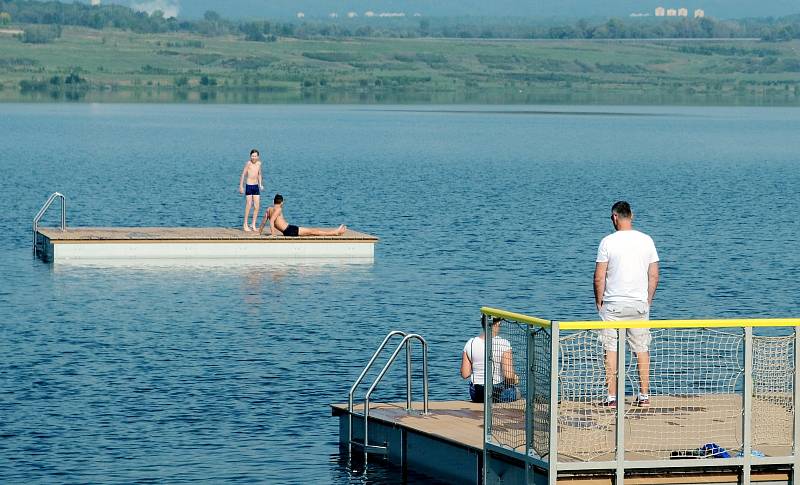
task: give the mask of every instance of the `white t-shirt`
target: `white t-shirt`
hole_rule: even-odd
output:
[[[484,338],[473,337],[465,344],[464,351],[471,362],[472,368],[471,383],[482,385],[485,383],[484,364],[485,342]],[[498,384],[503,382],[502,367],[502,356],[504,352],[511,349],[510,343],[505,338],[495,337],[492,339],[493,379],[493,384]]]
[[[644,233],[634,230],[621,230],[604,237],[599,245],[596,262],[608,262],[605,290],[603,296],[603,302],[648,302],[648,268],[651,263],[660,261],[652,238]]]

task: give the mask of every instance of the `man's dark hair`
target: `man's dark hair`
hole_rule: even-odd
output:
[[[631,218],[632,214],[631,208],[629,203],[625,201],[617,201],[611,208],[612,213],[616,214],[620,217],[625,218]]]
[[[256,149],[252,149],[250,152],[250,155],[254,154],[254,153],[260,156],[260,152]]]
[[[279,204],[283,202],[283,196],[280,194],[276,194],[274,197],[274,204]]]

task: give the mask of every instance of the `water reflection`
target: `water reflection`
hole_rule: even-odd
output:
[[[48,90],[46,85],[43,89],[7,90],[0,91],[0,102],[70,102],[139,103],[264,104],[442,104],[450,105],[461,104],[527,105],[546,104],[575,105],[665,105],[708,106],[722,105],[729,106],[797,106],[800,102],[800,96],[791,91],[773,89],[763,93],[744,91],[734,91],[719,93],[710,93],[686,91],[671,91],[615,92],[599,89],[577,90],[572,89],[532,87],[524,89],[463,89],[439,92],[408,90],[400,90],[369,92],[354,92],[350,90],[313,90],[285,91],[270,89],[241,89],[205,88],[201,90],[177,89],[157,87],[106,90],[72,91]]]

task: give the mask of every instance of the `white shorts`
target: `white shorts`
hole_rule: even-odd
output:
[[[647,303],[639,302],[606,302],[601,308],[599,315],[602,321],[649,320],[649,307]],[[633,352],[648,352],[652,337],[648,328],[628,328],[626,333],[628,344]],[[605,351],[618,351],[618,329],[601,329],[599,332],[599,339],[602,343]]]

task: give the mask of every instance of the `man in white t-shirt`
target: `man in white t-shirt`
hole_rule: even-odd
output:
[[[634,320],[649,320],[650,309],[659,279],[659,259],[652,237],[633,229],[633,214],[628,202],[618,201],[612,206],[611,219],[616,232],[605,237],[599,245],[594,276],[594,290],[596,306],[601,319],[605,321]],[[627,332],[627,341],[636,356],[641,389],[635,401],[636,406],[649,407],[650,330],[646,328],[629,328]],[[618,333],[617,329],[602,329],[599,337],[604,347],[608,396],[602,404],[616,408],[617,381],[616,383]]]

